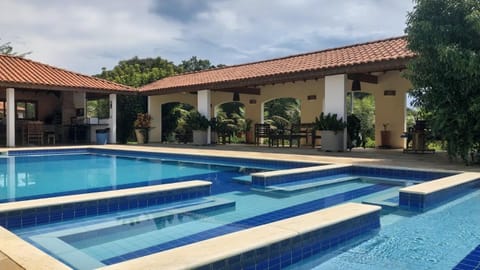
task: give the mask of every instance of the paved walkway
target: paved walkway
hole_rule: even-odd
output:
[[[261,146],[233,144],[229,145],[217,145],[203,146],[164,144],[150,144],[141,146],[130,145],[126,146],[115,145],[109,147],[122,148],[127,147],[149,149],[155,151],[162,151],[178,153],[205,154],[221,156],[240,157],[247,157],[308,161],[312,161],[330,163],[349,163],[353,164],[390,166],[428,169],[445,170],[473,171],[480,172],[480,166],[465,166],[462,161],[449,161],[446,152],[437,152],[433,154],[406,154],[400,149],[365,149],[361,148],[355,149],[351,152],[325,152],[310,148],[281,148]]]

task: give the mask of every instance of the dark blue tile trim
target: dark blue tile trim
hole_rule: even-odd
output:
[[[267,188],[268,186],[281,184],[304,180],[314,178],[325,178],[330,176],[341,175],[376,177],[391,178],[421,181],[428,181],[453,175],[455,173],[424,171],[399,169],[381,168],[354,166],[350,166],[346,167],[317,171],[302,172],[283,175],[277,175],[268,177],[252,176],[252,186],[256,188]]]
[[[454,270],[480,270],[480,245],[474,249],[464,258],[452,269]]]
[[[480,179],[476,179],[476,180],[466,183],[445,189],[425,195],[421,194],[412,193],[404,192],[400,192],[399,197],[399,207],[403,209],[412,211],[421,212],[429,210],[447,202],[457,198],[471,191],[480,186]]]
[[[145,252],[151,254],[200,241],[245,229],[284,219],[322,209],[369,194],[391,188],[391,185],[377,184],[371,186],[333,195],[319,199],[271,212],[249,218],[215,228],[192,235],[154,246],[130,253],[104,260],[102,263],[108,264],[112,264],[124,261],[135,257],[135,252]]]
[[[202,266],[195,269],[281,269],[292,265],[311,256],[321,253],[326,253],[331,249],[336,248],[343,243],[358,237],[367,233],[377,232],[380,227],[380,210],[374,212],[319,229],[278,242],[251,250],[246,251],[240,254]],[[112,264],[127,260],[135,257],[134,254],[128,254],[121,257],[115,257],[101,262],[107,264]],[[142,251],[141,254],[146,253]]]
[[[180,188],[176,190],[152,192],[147,194],[127,196],[113,198],[101,199],[92,201],[63,204],[52,206],[5,212],[0,212],[0,225],[8,229],[15,229],[45,224],[75,219],[90,216],[94,216],[126,210],[146,207],[207,196],[211,195],[210,186]]]

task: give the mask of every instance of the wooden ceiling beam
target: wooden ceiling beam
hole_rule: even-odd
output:
[[[231,93],[237,92],[241,94],[260,95],[260,88],[254,87],[235,87],[233,88],[226,88],[216,89],[212,89],[213,91],[226,92],[233,92]]]
[[[370,74],[362,73],[355,73],[351,74],[348,74],[347,76],[349,80],[357,80],[361,82],[371,83],[374,84],[378,84],[378,77]]]

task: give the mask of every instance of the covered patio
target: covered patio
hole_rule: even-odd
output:
[[[136,90],[126,86],[89,76],[79,74],[22,58],[12,56],[0,55],[0,144],[9,147],[54,144],[85,144],[96,143],[96,134],[98,129],[107,134],[109,143],[116,143],[116,104],[117,94],[136,94]],[[89,111],[88,102],[92,100],[103,100],[103,104],[108,104],[108,112],[98,115]]]
[[[346,100],[348,92],[361,91],[373,95],[375,100],[375,137],[379,138],[384,126],[388,126],[391,136],[389,144],[393,148],[403,148],[406,141],[400,137],[406,129],[406,95],[411,87],[410,82],[402,76],[402,72],[414,54],[408,50],[405,37],[393,38],[281,58],[214,69],[168,77],[139,88],[141,93],[149,96],[149,112],[154,119],[156,128],[150,131],[150,142],[161,142],[162,138],[161,122],[162,118],[162,105],[172,102],[179,102],[191,105],[208,118],[215,117],[215,107],[233,100],[242,103],[245,109],[245,117],[252,120],[253,124],[265,122],[263,113],[265,103],[276,98],[295,98],[301,102],[301,124],[311,124],[321,112],[334,113],[346,120],[347,115]],[[346,133],[342,144],[346,150]],[[377,140],[375,145],[380,147],[381,141]]]

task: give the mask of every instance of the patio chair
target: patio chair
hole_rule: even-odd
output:
[[[258,145],[261,143],[260,139],[264,138],[271,139],[270,137],[271,135],[271,128],[269,124],[255,124],[254,137],[255,135],[255,144]]]
[[[37,121],[30,121],[25,124],[24,129],[24,144],[31,145],[31,144],[38,145],[43,145],[44,139],[44,126],[43,122]]]
[[[314,126],[313,122],[308,124],[292,124],[289,138],[290,140],[290,146],[294,145],[293,144],[293,140],[297,142],[297,147],[301,147],[301,140],[305,138],[305,143],[308,144],[309,137],[312,137],[312,141],[313,139],[313,134]]]

